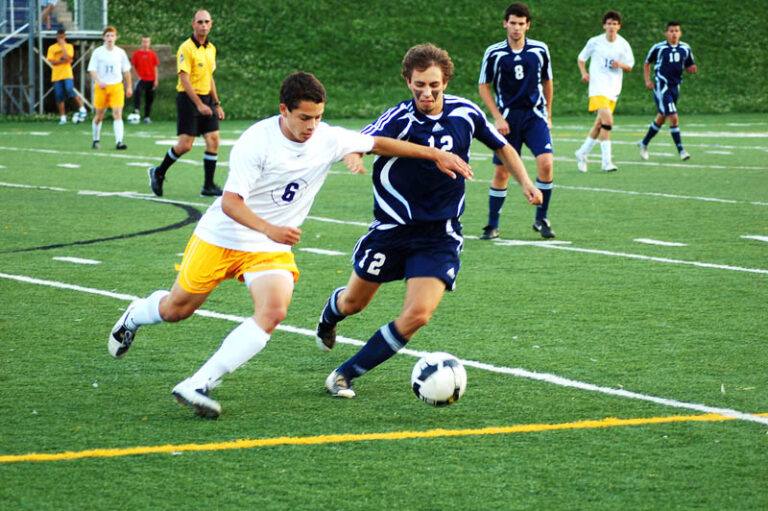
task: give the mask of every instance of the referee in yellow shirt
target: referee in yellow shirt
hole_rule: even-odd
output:
[[[225,115],[217,95],[213,74],[216,68],[216,48],[207,38],[213,23],[210,13],[205,10],[200,10],[195,13],[192,24],[194,34],[181,45],[177,53],[177,72],[179,77],[177,87],[177,129],[178,141],[167,153],[159,166],[148,168],[150,189],[157,196],[163,196],[163,184],[167,170],[178,158],[192,149],[194,138],[201,135],[205,138],[206,147],[204,158],[205,181],[201,191],[201,196],[220,196],[223,192],[214,182],[214,177],[219,146],[219,121],[224,119]]]

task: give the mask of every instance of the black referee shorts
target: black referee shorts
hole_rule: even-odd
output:
[[[199,95],[201,101],[212,109],[214,115],[206,116],[201,115],[195,105],[185,92],[179,92],[177,96],[177,135],[185,134],[196,137],[219,130],[219,122],[214,105],[214,101],[211,95]]]

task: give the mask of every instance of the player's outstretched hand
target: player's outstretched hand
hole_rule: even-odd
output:
[[[293,246],[300,240],[301,230],[294,227],[280,226],[270,225],[263,231],[269,238],[278,243],[287,244]]]
[[[537,205],[542,204],[543,198],[541,191],[537,188],[531,183],[523,186],[523,192],[526,197],[531,205]]]
[[[472,180],[473,176],[473,173],[470,165],[457,155],[446,151],[438,150],[438,156],[435,162],[439,170],[453,179],[456,179],[456,172],[468,180]]]
[[[360,153],[349,153],[343,157],[343,161],[346,166],[352,173],[357,174],[364,174],[368,171],[363,167],[363,155]]]

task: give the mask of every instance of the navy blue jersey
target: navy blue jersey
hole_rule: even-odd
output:
[[[491,83],[495,96],[496,104],[504,116],[505,109],[532,109],[547,119],[546,101],[544,97],[541,80],[552,80],[551,60],[547,45],[539,41],[526,38],[524,47],[519,51],[513,50],[506,39],[487,48],[483,58],[479,80],[479,84]]]
[[[692,51],[689,45],[681,41],[675,46],[670,45],[667,41],[663,41],[654,45],[650,50],[645,61],[651,63],[655,63],[653,68],[655,73],[655,78],[657,82],[662,82],[667,85],[677,85],[682,83],[682,78],[683,70],[688,67],[694,65],[694,61]]]
[[[377,156],[373,165],[374,216],[379,223],[409,225],[458,218],[464,210],[465,196],[465,179],[459,175],[454,179],[441,172],[431,160]],[[399,139],[426,146],[435,147],[457,154],[468,163],[472,139],[476,138],[494,151],[506,145],[506,140],[487,119],[482,110],[474,103],[458,96],[444,95],[443,111],[435,116],[426,116],[417,110],[413,99],[402,102],[383,113],[378,120],[365,128],[362,133]]]

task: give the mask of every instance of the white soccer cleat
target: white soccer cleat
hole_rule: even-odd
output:
[[[113,327],[108,340],[108,350],[111,356],[115,358],[121,358],[130,348],[134,340],[138,325],[131,328],[125,323],[128,315],[135,307],[138,302],[138,300],[131,303],[123,314]]]
[[[172,393],[178,403],[195,408],[195,412],[198,416],[215,419],[219,417],[221,413],[221,405],[216,401],[207,396],[209,391],[220,383],[219,381],[200,387],[193,382],[190,377],[175,386]]]
[[[682,161],[686,161],[690,159],[691,157],[691,155],[684,150],[681,150],[679,153],[680,158]]]
[[[587,172],[587,156],[583,154],[578,151],[574,153],[577,159],[577,167],[579,171],[583,172]]]
[[[329,375],[326,380],[325,385],[328,392],[334,397],[349,398],[354,398],[356,395],[352,388],[352,381],[341,373],[334,370]]]
[[[641,140],[637,144],[639,148],[639,151],[641,159],[645,160],[649,160],[649,156],[648,147],[646,144],[645,146]]]
[[[609,162],[601,167],[604,172],[614,172],[618,170],[618,167],[612,162]]]

